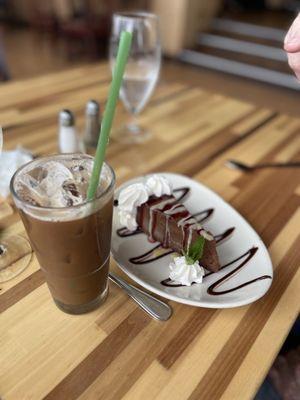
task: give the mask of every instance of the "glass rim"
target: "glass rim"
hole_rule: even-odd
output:
[[[51,207],[37,206],[25,201],[18,195],[14,187],[14,183],[17,176],[24,168],[29,166],[29,165],[42,159],[60,158],[60,156],[84,156],[84,158],[89,158],[94,159],[94,157],[87,154],[81,153],[58,153],[52,155],[39,157],[28,162],[17,169],[13,175],[10,182],[10,191],[13,197],[17,199],[20,202],[26,205],[29,209],[36,210],[42,210],[57,211],[57,212],[61,211],[78,209],[99,200],[103,197],[108,193],[109,193],[114,186],[116,177],[113,168],[106,162],[104,162],[104,165],[107,166],[111,175],[111,179],[109,184],[107,188],[102,192],[101,192],[99,196],[93,199],[84,201],[84,202],[79,204],[66,207]]]
[[[113,13],[113,18],[116,17],[120,17],[124,19],[132,20],[136,18],[151,18],[155,20],[157,20],[160,18],[154,13],[153,13],[145,11],[120,11],[122,12],[117,12]]]

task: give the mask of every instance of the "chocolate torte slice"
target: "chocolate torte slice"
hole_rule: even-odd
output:
[[[184,205],[178,202],[174,196],[165,195],[160,197],[151,196],[147,202],[138,207],[137,212],[137,222],[139,226],[148,236],[150,240],[157,241],[161,243],[163,247],[171,249],[179,253],[187,252],[189,248],[197,239],[201,234],[205,239],[204,250],[202,258],[199,261],[202,266],[211,271],[215,272],[220,269],[220,265],[216,248],[216,242],[213,236],[203,228],[189,212]]]

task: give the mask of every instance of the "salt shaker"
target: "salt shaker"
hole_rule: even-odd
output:
[[[86,121],[84,141],[87,146],[92,147],[97,147],[100,129],[100,107],[98,102],[94,100],[89,100],[87,104],[86,105]]]
[[[59,146],[59,152],[64,153],[75,153],[80,151],[80,147],[79,140],[76,130],[75,123],[75,119],[73,113],[69,110],[65,109],[59,112],[59,130],[58,134]]]

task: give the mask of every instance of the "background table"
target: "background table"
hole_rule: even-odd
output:
[[[269,169],[247,174],[225,168],[224,161],[233,157],[246,162],[300,160],[300,120],[202,90],[177,82],[161,82],[141,118],[141,122],[152,130],[153,138],[143,145],[123,146],[111,140],[107,158],[116,171],[118,184],[127,179],[147,172],[162,171],[180,172],[204,183],[220,194],[243,214],[259,233],[269,249],[275,269],[273,285],[265,297],[253,304],[235,309],[219,310],[189,307],[171,302],[175,314],[166,324],[152,320],[142,311],[119,289],[111,283],[109,298],[103,306],[94,312],[80,316],[69,316],[55,308],[34,254],[29,267],[16,278],[1,285],[0,355],[1,361],[0,394],[3,400],[16,399],[136,399],[245,400],[253,397],[268,371],[299,311],[300,183],[300,169]],[[0,120],[5,132],[5,149],[13,148],[19,143],[39,155],[57,151],[57,114],[60,109],[69,107],[76,112],[78,125],[83,127],[83,113],[85,102],[92,97],[104,103],[107,94],[109,78],[108,66],[102,64],[9,84],[1,86]],[[3,201],[0,205],[0,227],[4,235],[25,234],[23,226],[11,204]],[[115,127],[128,117],[120,105]],[[112,260],[112,269],[117,268]]]

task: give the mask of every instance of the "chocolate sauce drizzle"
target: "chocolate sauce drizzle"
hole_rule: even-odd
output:
[[[173,193],[176,198],[176,202],[180,202],[182,200],[189,194],[191,189],[188,187],[181,187],[183,188],[178,188],[173,190]],[[179,192],[179,196],[178,197],[176,196]]]
[[[258,250],[258,247],[253,247],[243,254],[220,268],[223,269],[231,265],[240,260],[244,260],[240,264],[227,274],[223,276],[223,277],[216,281],[208,287],[207,292],[208,294],[216,296],[219,295],[227,294],[249,285],[257,281],[267,279],[272,279],[272,277],[268,275],[262,275],[255,278],[251,280],[245,282],[239,285],[226,290],[220,291],[214,290],[219,287],[226,281],[239,272],[254,256]],[[204,276],[206,277],[212,274],[211,272],[207,274]]]
[[[143,233],[143,231],[139,228],[138,227],[135,231],[131,231],[125,227],[124,227],[117,229],[117,231],[116,232],[118,236],[123,238],[132,236]]]
[[[201,223],[209,219],[212,215],[214,211],[214,208],[209,208],[194,214],[192,214],[192,218],[193,217],[197,219],[197,222]],[[200,219],[198,218],[201,217]]]
[[[231,236],[235,229],[235,227],[231,227],[221,234],[215,235],[214,238],[217,244],[219,244],[223,242]]]
[[[210,285],[207,290],[207,293],[215,296],[230,293],[244,287],[249,285],[257,281],[267,279],[272,279],[272,277],[268,275],[263,275],[243,283],[239,285],[226,290],[220,291],[214,290],[219,287],[226,281],[239,272],[252,258],[256,253],[259,247],[253,247],[243,254],[235,259],[229,262],[220,268],[220,270],[224,269],[224,268],[228,267],[238,261],[244,259],[238,266],[218,280]],[[163,286],[172,287],[182,287],[185,285],[180,284],[172,283],[171,279],[168,278],[160,282]],[[209,272],[204,275],[203,280],[214,273],[213,272]]]
[[[163,249],[162,245],[158,244],[148,251],[143,254],[129,259],[130,262],[137,265],[141,265],[149,263],[153,261],[155,261],[164,257],[170,254],[174,253],[174,251],[169,249]],[[155,255],[155,251],[160,251],[160,250],[164,251],[161,254]],[[151,256],[154,255],[153,257]]]
[[[221,270],[228,267],[240,260],[242,260],[238,266],[228,273],[210,285],[207,290],[208,294],[215,296],[221,295],[233,292],[260,280],[269,279],[273,279],[268,275],[263,275],[226,290],[220,291],[214,290],[221,286],[226,281],[236,274],[253,258],[259,247],[253,247],[240,256],[224,265],[219,269]],[[136,265],[144,265],[160,259],[176,252],[172,251],[174,250],[167,249],[160,243],[143,254],[130,258],[129,261]],[[198,224],[207,220],[214,212],[214,208],[208,208],[192,215],[188,218],[195,218]],[[190,192],[190,187],[183,187],[172,190],[175,194],[176,200],[171,205],[175,205],[185,198]],[[213,236],[218,246],[221,244],[233,234],[235,227],[231,227],[220,234]],[[143,233],[143,232],[139,227],[136,231],[131,231],[124,227],[117,230],[117,236],[124,238]],[[174,282],[169,278],[161,281],[161,285],[169,287],[186,287],[184,285]],[[204,279],[215,273],[213,272],[207,272],[202,279]],[[118,206],[118,200],[114,200],[114,206]],[[192,283],[193,286],[196,283]]]

